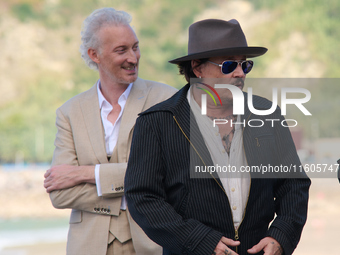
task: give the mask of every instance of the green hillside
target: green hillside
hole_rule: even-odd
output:
[[[87,68],[81,59],[79,51],[81,23],[95,9],[108,6],[127,11],[134,17],[132,23],[139,38],[142,56],[140,62],[140,77],[163,82],[178,88],[185,84],[184,80],[178,73],[176,66],[169,64],[168,60],[187,54],[187,27],[195,21],[206,18],[238,19],[245,31],[249,45],[265,46],[269,49],[268,53],[255,61],[254,71],[248,76],[255,78],[267,77],[288,78],[340,78],[340,33],[339,24],[340,2],[336,0],[291,0],[279,1],[265,0],[247,1],[203,0],[199,1],[187,0],[127,0],[123,1],[89,0],[76,1],[64,0],[0,0],[0,42],[2,57],[0,72],[1,81],[0,86],[0,163],[20,161],[31,162],[50,162],[53,153],[55,132],[55,110],[69,98],[91,87],[99,77],[96,72]],[[322,136],[336,136],[338,132],[329,132],[328,128],[340,130],[339,120],[331,120],[332,126],[328,125],[324,110],[322,111],[326,124],[319,129]],[[327,87],[327,95],[334,96],[340,92],[336,86]],[[327,105],[339,116],[335,106],[334,104]],[[336,79],[331,84],[336,84]]]

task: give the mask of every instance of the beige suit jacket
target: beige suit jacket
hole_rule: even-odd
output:
[[[139,113],[159,102],[163,101],[175,93],[176,89],[163,84],[138,78],[134,83],[131,90],[124,109],[117,143],[110,161],[108,161],[105,147],[104,132],[100,112],[96,85],[90,89],[74,97],[68,101],[57,110],[56,126],[58,130],[55,141],[55,148],[52,165],[68,164],[73,165],[93,165],[100,164],[100,182],[103,196],[99,197],[97,193],[96,185],[86,183],[67,189],[51,192],[50,196],[53,206],[57,208],[72,208],[67,246],[67,255],[105,255],[108,244],[116,238],[123,243],[131,238],[130,224],[126,218],[119,217],[120,213],[121,200],[124,193],[124,180],[135,121]],[[140,237],[140,232],[134,235]],[[152,240],[144,240],[147,242]]]

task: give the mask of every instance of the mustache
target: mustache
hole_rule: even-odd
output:
[[[241,78],[235,78],[235,80],[231,83],[234,85],[241,85],[243,88],[244,84],[244,80]]]

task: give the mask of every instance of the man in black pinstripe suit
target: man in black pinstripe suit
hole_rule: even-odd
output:
[[[190,254],[207,255],[263,254],[267,255],[292,254],[299,241],[303,227],[306,222],[310,181],[304,172],[278,174],[261,176],[255,173],[245,173],[238,171],[237,175],[218,173],[214,170],[228,165],[238,170],[263,166],[282,168],[301,165],[289,129],[280,125],[273,125],[264,119],[284,120],[279,108],[267,116],[253,114],[245,104],[243,115],[233,115],[233,101],[229,90],[224,89],[214,90],[209,78],[228,79],[228,83],[242,90],[246,74],[252,69],[253,62],[246,59],[264,54],[268,49],[261,47],[248,47],[243,31],[236,20],[202,20],[189,27],[189,38],[188,55],[171,61],[179,66],[181,74],[184,74],[188,82],[193,78],[201,78],[193,84],[189,83],[171,98],[143,112],[137,120],[125,180],[125,191],[131,215],[151,239],[163,247],[163,254]],[[261,97],[253,96],[252,100],[254,108],[260,110],[270,110],[273,103]],[[243,123],[258,119],[265,123],[261,128],[239,127]],[[204,93],[217,95],[220,103],[216,103],[213,97],[203,100]],[[226,119],[235,125],[216,124],[216,120]],[[207,108],[206,116],[202,115],[200,109]],[[245,100],[248,95],[244,93]]]

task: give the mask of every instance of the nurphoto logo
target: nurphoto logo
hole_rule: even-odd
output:
[[[287,112],[287,105],[291,104],[296,106],[304,115],[308,116],[312,115],[306,108],[303,104],[307,103],[311,99],[311,95],[310,91],[304,88],[299,88],[285,87],[281,89],[281,114],[286,116]],[[207,84],[200,82],[199,84],[203,85],[210,89],[215,94],[219,101],[222,106],[222,101],[219,95],[215,89],[228,89],[231,93],[233,101],[233,115],[244,115],[244,108],[245,102],[244,95],[241,89],[234,85],[228,84],[217,84],[213,87]],[[272,105],[270,109],[260,110],[256,109],[253,105],[253,91],[251,87],[247,88],[248,96],[247,105],[251,113],[260,116],[264,116],[272,114],[277,108],[278,102],[278,89],[273,87],[272,92]],[[207,94],[212,98],[216,106],[217,103],[212,93],[205,88],[197,87],[207,93],[202,95],[201,96],[201,115],[207,115]],[[232,120],[228,121],[227,119],[213,119],[213,124],[214,128],[216,124],[227,124],[229,121],[231,126],[234,124],[241,124],[244,126],[246,125],[245,120],[240,123],[232,122]],[[281,125],[287,127],[295,127],[299,123],[294,119],[287,119],[282,121],[281,120]],[[264,121],[259,119],[253,119],[249,121],[248,126],[253,127],[261,127],[264,125]],[[287,93],[299,93],[305,96],[302,98],[287,98]],[[276,121],[279,121],[279,119],[265,119],[265,121],[271,122],[273,127]],[[293,122],[293,125],[288,125],[288,122]],[[255,125],[256,121],[260,124]]]

